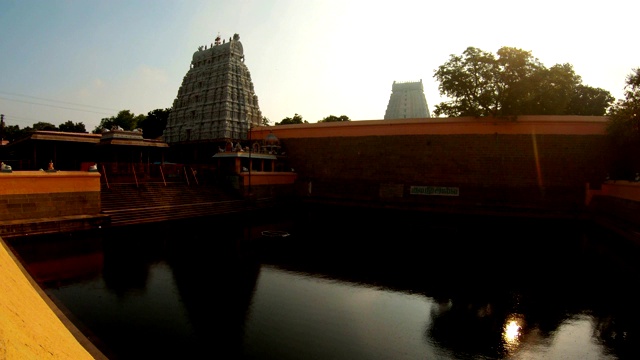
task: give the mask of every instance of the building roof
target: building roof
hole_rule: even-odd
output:
[[[26,143],[32,141],[56,141],[68,143],[82,143],[99,144],[139,146],[148,147],[154,147],[169,148],[168,144],[160,140],[152,139],[144,139],[141,132],[131,131],[115,130],[107,131],[101,134],[64,132],[56,131],[45,131],[37,130],[30,133],[26,136],[6,145],[8,146],[17,145],[22,143]]]
[[[102,133],[101,137],[99,141],[99,145],[126,145],[131,146],[154,147],[168,148],[168,144],[163,141],[154,139],[144,139],[141,131],[110,130]]]
[[[100,134],[82,133],[78,133],[54,131],[47,131],[37,130],[30,133],[24,137],[12,142],[8,144],[8,146],[32,140],[45,140],[54,141],[73,142],[94,143],[98,143],[102,135]]]

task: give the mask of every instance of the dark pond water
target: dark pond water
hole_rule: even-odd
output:
[[[640,359],[640,330],[638,249],[612,233],[579,221],[465,217],[374,210],[318,208],[278,214],[239,214],[198,220],[104,230],[98,232],[17,239],[9,243],[29,272],[100,349],[112,359],[561,359]],[[265,238],[260,235],[263,230],[285,230],[291,235],[284,238]]]

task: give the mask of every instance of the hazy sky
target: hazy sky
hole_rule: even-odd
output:
[[[503,45],[529,51],[547,67],[569,62],[586,85],[607,90],[617,99],[622,97],[626,76],[640,64],[640,48],[637,44],[639,1],[580,2],[559,0],[530,2],[506,1],[453,1],[251,0],[221,1],[169,0],[0,0],[0,113],[5,114],[5,124],[23,127],[42,121],[58,125],[69,120],[83,123],[90,132],[106,117],[114,116],[121,110],[131,110],[135,115],[171,107],[194,53],[200,45],[210,45],[218,34],[227,40],[238,32],[262,113],[274,123],[297,113],[312,123],[330,115],[346,115],[353,120],[378,120],[384,117],[393,81],[422,81],[430,111],[442,101],[433,74],[435,69],[447,61],[451,54],[460,55],[469,45],[495,54]]]

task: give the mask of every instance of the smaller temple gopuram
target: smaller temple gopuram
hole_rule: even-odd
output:
[[[427,118],[431,117],[424,92],[422,80],[418,82],[398,82],[394,81],[390,98],[384,118],[385,120],[392,119],[419,118]]]

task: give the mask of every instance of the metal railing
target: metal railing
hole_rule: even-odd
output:
[[[164,174],[164,173],[161,166],[159,168],[162,178],[164,184],[166,187],[166,180]]]
[[[106,186],[107,186],[108,189],[109,187],[109,182],[108,182],[106,170],[104,164],[102,164],[103,173],[102,174],[104,177]]]
[[[158,164],[111,162],[105,162],[98,164],[100,171],[103,176],[100,181],[105,185],[113,187],[112,184],[122,184],[126,183],[134,185],[138,187],[142,187],[150,183],[164,184],[164,186],[169,186],[173,183],[182,183],[189,186],[201,186],[213,182],[222,181],[227,178],[224,175],[227,169],[223,169],[216,164],[182,164],[168,163]]]
[[[186,167],[183,167],[185,178],[187,185],[190,185],[188,176],[186,171]]]
[[[194,180],[196,183],[196,185],[199,185],[196,175],[196,172],[191,166],[190,169],[194,178]]]
[[[132,165],[132,170],[136,185],[136,187],[139,187],[139,185],[137,177],[135,170],[135,166]]]

